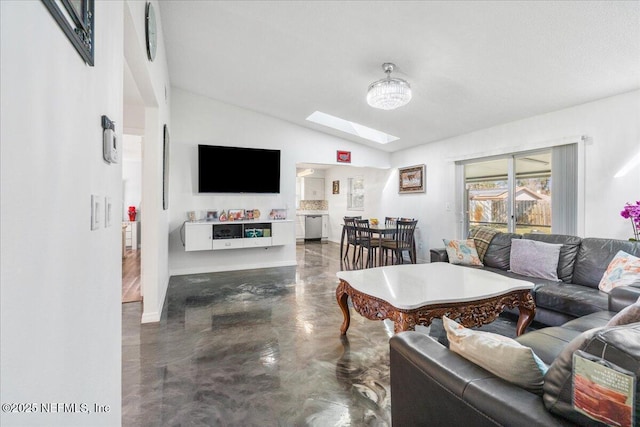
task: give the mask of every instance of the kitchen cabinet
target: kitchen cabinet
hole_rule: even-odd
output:
[[[305,233],[305,227],[306,215],[296,215],[295,232],[296,242],[299,243],[304,243]]]
[[[324,214],[326,215],[322,215],[322,240],[325,241],[328,239],[329,228],[329,224],[328,215]]]
[[[325,182],[324,178],[303,178],[302,200],[325,200],[324,184]]]
[[[124,247],[130,247],[133,251],[138,249],[138,221],[124,221],[122,223],[125,227],[125,231],[124,240],[125,242]]]

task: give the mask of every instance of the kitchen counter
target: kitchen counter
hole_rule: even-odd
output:
[[[328,215],[328,211],[324,210],[297,210],[296,213],[296,215]]]

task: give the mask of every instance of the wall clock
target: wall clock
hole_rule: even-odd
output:
[[[155,59],[157,47],[157,26],[155,12],[153,6],[150,2],[146,2],[145,19],[145,24],[146,40],[147,54],[149,61],[153,61]]]

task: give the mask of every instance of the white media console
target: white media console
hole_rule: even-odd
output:
[[[295,233],[293,220],[263,220],[237,221],[221,222],[202,221],[185,223],[185,251],[220,250],[246,248],[280,246],[290,244],[295,244]]]

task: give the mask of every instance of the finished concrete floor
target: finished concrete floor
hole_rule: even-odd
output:
[[[298,266],[241,271],[174,276],[170,280],[164,314],[160,323],[140,325],[141,303],[123,304],[123,376],[123,426],[390,426],[389,355],[388,341],[394,328],[390,322],[369,321],[352,311],[351,325],[346,338],[341,338],[339,329],[343,318],[335,298],[336,272],[340,269],[338,245],[313,243],[297,246]]]
[[[351,310],[351,323],[346,337],[339,336],[343,316],[334,296],[338,283],[336,272],[340,269],[338,244],[309,243],[297,246],[297,266],[215,273],[197,274],[171,277],[162,318],[159,323],[140,325],[141,303],[123,303],[122,370],[122,426],[167,426],[176,427],[199,426],[307,426],[324,427],[347,426],[391,426],[391,420],[388,341],[393,333],[393,323],[368,320]],[[515,337],[515,319],[503,315],[480,329]],[[442,343],[447,343],[441,320],[435,319],[429,329],[418,325],[417,330],[430,335]]]

